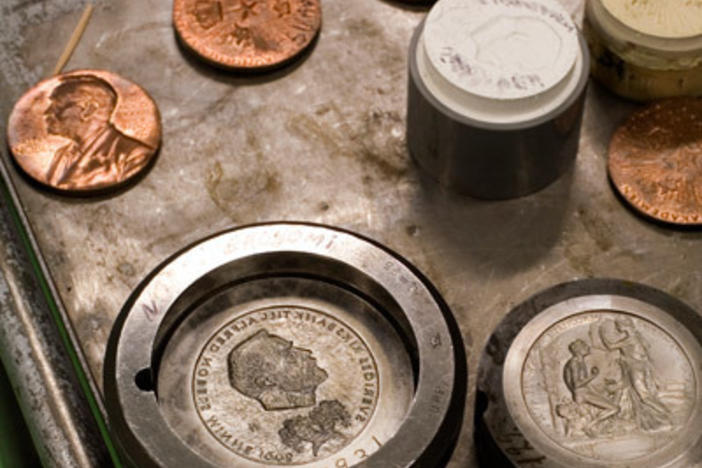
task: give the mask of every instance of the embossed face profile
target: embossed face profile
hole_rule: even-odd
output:
[[[590,348],[582,339],[577,339],[571,343],[568,347],[570,352],[575,356],[587,356],[590,352]]]
[[[355,328],[324,311],[297,305],[264,305],[238,314],[221,300],[212,300],[212,310],[202,309],[203,316],[214,310],[224,312],[218,320],[216,314],[207,326],[195,328],[201,333],[195,342],[191,336],[194,328],[186,327],[169,341],[177,344],[178,355],[167,351],[168,364],[158,372],[163,376],[175,374],[189,362],[193,364],[189,392],[169,377],[164,381],[173,382],[164,393],[164,400],[173,411],[171,422],[181,428],[183,434],[201,433],[216,459],[214,466],[252,466],[244,460],[256,462],[256,466],[291,465],[318,468],[333,465],[335,460],[326,459],[337,453],[340,459],[362,448],[367,456],[379,445],[370,438],[384,439],[380,428],[365,432],[367,427],[387,427],[387,420],[404,416],[404,412],[390,413],[378,404],[381,390],[380,366],[369,346]],[[263,282],[254,290],[269,291],[263,285],[271,285],[274,292],[279,284],[300,284],[277,280]],[[394,398],[409,401],[414,393],[395,392]],[[199,355],[193,356],[192,342],[202,343]],[[178,339],[186,336],[187,344]]]
[[[107,126],[117,100],[116,94],[110,85],[99,78],[85,75],[81,76],[69,77],[53,90],[50,96],[50,104],[44,114],[44,118],[48,133],[63,136],[79,142],[87,140],[92,135]]]
[[[259,401],[266,410],[279,410],[314,406],[316,402],[316,388],[329,377],[327,372],[318,366],[316,360],[308,349],[294,347],[292,342],[262,330],[261,330],[234,347],[228,357],[229,380],[232,387],[244,395]]]

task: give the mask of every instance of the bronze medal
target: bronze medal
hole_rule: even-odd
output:
[[[61,191],[80,193],[100,191],[120,186],[143,171],[153,158],[160,144],[161,134],[160,116],[156,104],[141,87],[113,73],[95,70],[78,70],[48,78],[33,87],[18,100],[10,116],[8,124],[8,143],[15,160],[24,172],[39,183]]]
[[[682,98],[658,102],[635,113],[615,132],[609,147],[609,174],[616,188],[626,201],[643,214],[664,222],[679,225],[702,225],[702,99]]]
[[[174,0],[173,13],[173,21],[178,35],[186,47],[205,60],[219,66],[232,69],[263,69],[280,65],[292,59],[308,47],[319,31],[321,24],[321,9],[319,0]]]

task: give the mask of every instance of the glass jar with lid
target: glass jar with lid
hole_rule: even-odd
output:
[[[600,82],[617,94],[627,98],[642,101],[668,97],[687,95],[702,96],[702,0],[637,0],[587,0],[584,30],[592,54],[592,75]]]

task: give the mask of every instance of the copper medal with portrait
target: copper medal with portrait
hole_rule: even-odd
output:
[[[615,133],[611,141],[609,151],[609,174],[618,191],[631,205],[644,214],[663,222],[680,225],[702,225],[702,99],[690,98],[679,98],[658,102],[634,113]]]
[[[286,63],[308,47],[319,31],[321,24],[321,9],[319,0],[174,0],[173,19],[176,31],[185,46],[210,63],[230,69],[265,69]]]
[[[146,169],[160,146],[161,132],[160,116],[156,104],[141,87],[113,73],[96,70],[78,70],[49,78],[33,87],[18,100],[10,116],[8,124],[8,143],[14,159],[24,172],[39,183],[64,192],[85,193],[105,190],[122,185]]]

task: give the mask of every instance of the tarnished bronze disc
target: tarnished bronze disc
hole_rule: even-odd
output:
[[[173,19],[176,31],[186,46],[207,61],[223,67],[237,69],[260,69],[275,66],[288,61],[304,50],[316,36],[321,26],[321,8],[319,0],[174,0]]]
[[[62,191],[75,192],[88,192],[107,189],[123,184],[146,168],[159,147],[161,136],[160,116],[156,104],[141,87],[113,73],[96,70],[79,70],[51,77],[37,84],[21,97],[11,113],[8,124],[8,144],[17,163],[29,176],[40,183]]]
[[[618,191],[631,205],[644,214],[661,221],[681,225],[702,225],[702,99],[690,98],[663,100],[635,113],[614,133],[609,150],[609,174]]]

